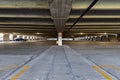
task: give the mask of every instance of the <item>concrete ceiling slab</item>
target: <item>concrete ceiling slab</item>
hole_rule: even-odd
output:
[[[96,5],[91,9],[120,9],[120,3],[119,5],[120,1],[120,0],[99,0],[97,4],[96,2]],[[73,0],[72,7],[72,9],[86,9],[89,5],[89,4],[93,2],[93,0]]]
[[[57,31],[59,32],[63,32],[67,30],[74,22],[85,10],[93,1],[94,0],[0,0],[0,32],[23,32],[29,33],[34,32],[32,33],[39,32],[48,33],[51,35],[50,33],[56,33],[53,35],[57,35]],[[76,33],[81,32],[110,32],[119,33],[120,31],[120,4],[120,0],[99,0],[97,4],[84,16],[82,20],[78,22],[68,34]]]
[[[0,8],[48,8],[47,0],[0,0]]]

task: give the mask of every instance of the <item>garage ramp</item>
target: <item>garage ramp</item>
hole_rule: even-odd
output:
[[[57,46],[53,46],[51,47],[37,57],[31,61],[29,62],[25,65],[15,71],[4,80],[119,80],[116,76],[112,75],[103,68],[100,66],[82,56],[81,53],[78,53],[72,49],[68,46],[59,47]]]

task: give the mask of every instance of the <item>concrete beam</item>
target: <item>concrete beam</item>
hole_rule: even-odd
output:
[[[63,32],[65,25],[65,24],[67,20],[68,19],[72,4],[72,0],[48,0],[49,4],[48,2],[49,5],[52,17],[52,19],[53,19],[56,26],[57,31],[59,32]]]
[[[1,4],[0,8],[30,8],[28,9],[35,8],[48,8],[47,1],[48,0],[33,0],[35,1],[31,0],[6,0],[8,1],[4,0],[0,0],[0,6]]]

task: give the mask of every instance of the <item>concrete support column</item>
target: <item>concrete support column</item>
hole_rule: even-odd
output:
[[[21,37],[24,39],[26,39],[26,36],[24,35]]]
[[[4,34],[2,33],[0,33],[0,41],[3,41]]]
[[[59,32],[58,35],[58,46],[62,46],[62,32]]]
[[[9,35],[9,40],[12,41],[14,40],[14,35],[12,34]]]
[[[30,38],[31,37],[27,36],[26,39],[29,40]]]
[[[3,41],[9,41],[9,34],[4,34],[3,39]]]
[[[33,40],[33,36],[30,36],[30,40]]]

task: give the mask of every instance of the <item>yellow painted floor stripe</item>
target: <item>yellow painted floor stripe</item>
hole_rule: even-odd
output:
[[[13,65],[9,65],[4,67],[0,69],[0,72],[2,72],[6,70],[14,68],[17,68],[20,67],[14,64]]]
[[[120,68],[116,66],[111,65],[110,68],[112,68],[120,72]]]
[[[93,70],[94,69],[99,73],[107,80],[111,80],[113,79],[104,72],[97,66],[92,66]]]
[[[26,71],[29,69],[29,66],[24,66],[18,73],[13,76],[10,80],[15,80],[19,77]]]
[[[111,68],[116,70],[120,72],[120,67],[112,65],[103,65],[100,67],[107,68]]]

